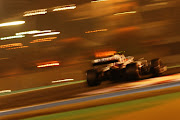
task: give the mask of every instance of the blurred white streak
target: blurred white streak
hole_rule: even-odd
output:
[[[11,92],[11,90],[4,90],[0,91],[0,93],[4,93]]]
[[[90,2],[93,2],[91,3],[98,2],[107,1],[109,0],[95,0]]]
[[[1,23],[0,26],[1,27],[9,26],[16,25],[24,24],[26,22],[24,21],[12,21],[14,22]]]
[[[113,14],[116,15],[120,15],[129,14],[133,14],[137,12],[135,11],[128,11],[130,12],[125,12]]]
[[[44,14],[48,13],[47,12],[47,9],[40,9],[36,10],[28,11],[24,12],[24,16],[23,14],[24,17],[37,15]]]
[[[49,63],[51,64],[40,65],[36,67],[40,68],[53,66],[59,66],[61,64],[57,63]]]
[[[147,6],[154,6],[167,5],[169,3],[167,2],[160,2],[162,3],[157,3],[146,5]]]
[[[7,40],[11,39],[22,38],[26,36],[24,35],[18,35],[16,36],[12,36],[0,38],[0,40]]]
[[[59,6],[58,6],[53,9],[53,11],[60,11],[64,10],[75,9],[76,7],[76,5],[74,4],[69,5]]]
[[[16,35],[20,35],[31,34],[44,33],[48,32],[52,32],[52,30],[42,30],[44,31],[36,30],[31,30],[33,31],[28,31],[24,32],[16,33]]]
[[[141,7],[140,9],[143,11],[150,11],[159,9],[164,8],[170,7],[173,5],[171,3],[173,2],[163,2],[159,3],[149,4]]]
[[[45,36],[52,35],[56,35],[61,33],[59,32],[51,32],[49,33],[45,33],[41,34],[33,35],[33,37]]]

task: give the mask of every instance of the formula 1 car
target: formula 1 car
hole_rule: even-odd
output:
[[[87,77],[87,82],[88,86],[95,86],[100,85],[102,81],[107,80],[115,81],[130,80],[136,80],[140,79],[144,76],[147,75],[156,76],[160,76],[163,72],[167,71],[167,66],[163,65],[163,64],[160,58],[158,58],[154,59],[149,62],[143,58],[136,60],[135,61],[133,56],[129,56],[125,57],[125,55],[117,52],[113,55],[105,58],[96,59],[92,61],[92,64],[93,68],[89,70],[88,69],[86,73]]]

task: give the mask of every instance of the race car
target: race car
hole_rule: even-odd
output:
[[[136,60],[135,61],[133,56],[129,56],[125,57],[124,53],[118,52],[113,55],[108,57],[93,60],[92,63],[93,68],[89,70],[87,70],[86,74],[87,78],[87,82],[88,86],[95,86],[100,85],[102,81],[106,80],[117,81],[122,81],[126,80],[126,81],[142,79],[141,78],[146,75],[155,76],[159,76],[166,71],[167,71],[167,66],[165,66],[162,62],[160,58],[153,59],[150,61],[149,62],[143,58]]]

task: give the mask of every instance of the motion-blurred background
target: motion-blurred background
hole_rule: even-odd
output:
[[[81,80],[85,79],[85,71],[91,67],[91,60],[97,57],[102,57],[112,53],[115,51],[126,51],[126,55],[135,56],[136,59],[143,57],[148,60],[159,57],[163,59],[164,63],[169,67],[178,66],[180,63],[180,21],[180,1],[178,0],[0,0],[0,69],[0,90],[9,89],[14,90],[47,85],[51,85],[53,80],[66,79]],[[13,22],[14,21],[26,21],[22,25],[4,26],[4,23]]]

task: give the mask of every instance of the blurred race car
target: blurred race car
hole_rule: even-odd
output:
[[[143,58],[136,60],[135,61],[133,56],[129,56],[125,57],[125,56],[122,52],[118,52],[113,55],[108,57],[93,60],[92,63],[93,68],[89,70],[88,69],[86,73],[87,77],[87,82],[88,86],[95,86],[100,85],[102,81],[107,80],[115,81],[130,80],[136,80],[140,79],[144,76],[147,75],[156,76],[160,76],[163,72],[167,71],[167,66],[163,65],[163,64],[160,58],[153,59],[149,62]]]

